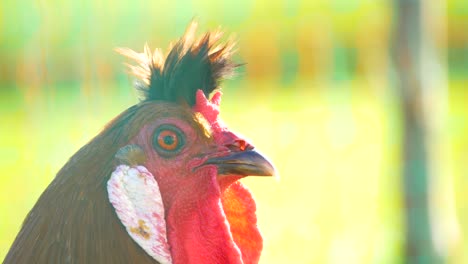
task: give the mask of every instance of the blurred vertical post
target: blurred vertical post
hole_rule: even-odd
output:
[[[441,67],[432,67],[428,68],[427,64],[438,65],[435,52],[434,38],[428,36],[427,22],[431,3],[440,1],[410,0],[394,0],[395,13],[394,44],[394,53],[396,60],[396,72],[399,85],[403,119],[403,168],[404,218],[406,228],[404,253],[405,263],[443,263],[443,258],[446,254],[441,247],[436,247],[435,230],[434,225],[435,221],[431,203],[433,199],[434,190],[431,185],[434,176],[440,177],[440,169],[438,175],[434,173],[434,164],[439,162],[431,152],[435,150],[432,143],[428,143],[433,140],[436,119],[441,117],[439,105],[435,104],[434,95],[446,90],[446,86],[440,82],[430,82],[443,75]],[[436,88],[434,85],[442,85]]]

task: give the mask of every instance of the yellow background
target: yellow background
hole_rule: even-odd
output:
[[[107,122],[123,110],[137,102],[137,95],[122,63],[126,60],[112,51],[116,47],[128,47],[141,51],[145,42],[152,48],[166,48],[169,42],[179,38],[192,18],[198,18],[200,33],[221,26],[228,34],[233,33],[238,41],[238,61],[247,63],[234,80],[225,82],[221,114],[230,128],[246,136],[273,161],[280,173],[280,179],[250,178],[242,180],[249,186],[257,200],[259,224],[266,240],[260,263],[399,263],[402,258],[403,232],[401,181],[401,111],[399,98],[392,75],[394,68],[390,51],[394,19],[392,2],[379,0],[287,1],[272,0],[202,1],[159,1],[89,0],[79,1],[27,0],[23,1],[3,0],[0,4],[0,260],[6,254],[26,214],[66,160],[102,129]],[[447,75],[448,103],[441,124],[447,152],[437,160],[442,172],[435,181],[452,199],[446,200],[435,191],[435,205],[443,215],[436,215],[437,219],[447,219],[440,239],[449,263],[468,263],[468,150],[468,1],[450,0],[444,7],[444,27],[433,27],[437,50],[442,51],[442,70]]]

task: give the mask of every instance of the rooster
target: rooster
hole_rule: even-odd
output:
[[[220,43],[221,32],[209,32],[198,38],[195,37],[196,23],[192,22],[181,39],[174,44],[166,56],[157,48],[153,53],[146,45],[143,54],[127,49],[118,49],[120,53],[136,61],[137,65],[128,65],[131,72],[138,77],[137,88],[142,91],[141,101],[123,112],[107,124],[104,130],[70,158],[41,196],[26,218],[3,263],[175,263],[258,263],[262,247],[262,237],[257,227],[256,206],[251,193],[238,180],[248,175],[271,176],[275,173],[273,165],[244,138],[229,130],[219,117],[221,94],[218,88],[221,80],[230,76],[238,65],[232,61],[233,43]]]

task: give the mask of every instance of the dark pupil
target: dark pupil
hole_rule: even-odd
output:
[[[170,145],[174,144],[175,141],[174,136],[167,135],[163,137],[163,140],[166,145]]]

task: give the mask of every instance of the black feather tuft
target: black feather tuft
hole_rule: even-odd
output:
[[[171,48],[165,60],[160,49],[156,49],[153,53],[146,45],[143,53],[138,53],[129,49],[117,49],[118,52],[136,61],[138,65],[128,65],[130,72],[139,78],[136,86],[138,90],[142,91],[143,96],[142,101],[147,101],[160,100],[180,103],[184,102],[191,106],[195,105],[195,97],[197,89],[201,89],[207,98],[215,89],[218,88],[221,80],[231,76],[234,70],[239,64],[234,63],[231,58],[234,46],[231,42],[215,45],[222,35],[219,31],[207,33],[199,39],[195,39],[194,34],[197,26],[196,22],[192,22],[187,29],[183,37],[177,41],[175,45]]]

